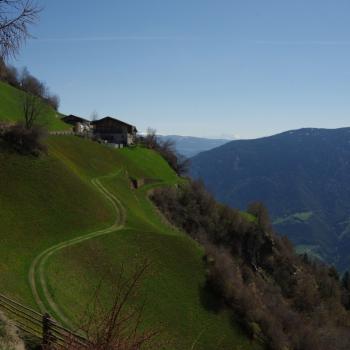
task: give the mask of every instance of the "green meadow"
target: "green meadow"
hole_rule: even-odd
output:
[[[50,296],[68,318],[77,323],[99,283],[103,284],[103,300],[107,304],[112,292],[108,286],[111,278],[124,269],[125,278],[147,260],[150,265],[144,276],[139,289],[130,306],[145,304],[144,327],[164,329],[163,336],[171,340],[172,349],[190,349],[195,344],[195,349],[231,349],[235,347],[242,349],[256,348],[246,338],[232,315],[223,311],[217,312],[208,307],[212,297],[203,289],[205,278],[202,248],[185,234],[171,227],[155,209],[148,197],[148,191],[157,186],[171,186],[182,181],[156,152],[138,147],[118,150],[73,136],[51,136],[48,140],[48,155],[35,158],[0,152],[0,220],[1,224],[0,269],[1,286],[0,291],[32,307],[37,307],[28,280],[28,273],[33,260],[44,250],[59,243],[111,226],[115,220],[116,213],[111,204],[90,181],[98,177],[106,190],[118,198],[126,214],[123,228],[60,250],[49,258],[43,268]],[[147,184],[137,189],[131,187],[131,179],[147,179]],[[45,292],[39,289],[39,294],[45,304]]]
[[[144,306],[142,327],[162,330],[161,336],[169,340],[169,349],[254,349],[259,347],[248,340],[236,322],[234,315],[213,308],[213,296],[204,290],[205,274],[202,248],[184,233],[168,224],[149,199],[151,189],[161,186],[174,186],[186,180],[178,177],[161,156],[153,151],[139,147],[116,149],[74,136],[51,136],[47,138],[48,153],[40,157],[22,156],[0,148],[0,292],[40,311],[44,308],[60,321],[64,322],[62,315],[74,325],[78,324],[97,286],[101,284],[101,300],[107,306],[114,291],[109,287],[122,270],[125,279],[147,261],[149,266],[136,293],[129,302],[128,307]],[[21,121],[21,99],[24,93],[0,81],[0,121],[12,122]],[[70,129],[49,106],[44,106],[39,122],[51,131]],[[43,258],[41,274],[34,262],[45,252],[63,243],[67,245]],[[133,187],[131,180],[139,180],[143,185],[138,188]],[[103,192],[96,185],[96,180],[103,188]],[[114,196],[117,206],[109,199]],[[94,237],[102,229],[104,234]],[[52,306],[52,302],[59,309],[59,313]],[[73,245],[69,244],[75,238],[77,243]]]

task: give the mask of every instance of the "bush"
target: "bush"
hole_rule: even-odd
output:
[[[5,129],[0,136],[1,139],[5,145],[10,149],[24,155],[31,155],[38,156],[42,153],[47,153],[47,148],[43,141],[43,140],[46,135],[44,129],[38,126],[34,126],[30,129],[25,128],[24,124],[16,124]]]

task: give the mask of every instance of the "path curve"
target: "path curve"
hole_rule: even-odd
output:
[[[35,258],[30,268],[28,277],[33,296],[37,305],[42,313],[54,311],[56,317],[62,322],[73,329],[71,321],[64,314],[60,309],[57,303],[53,299],[49,290],[46,279],[45,280],[44,268],[47,261],[52,255],[63,249],[103,235],[118,231],[124,228],[124,226],[126,219],[126,213],[125,209],[117,197],[108,191],[101,183],[99,179],[93,179],[92,183],[102,195],[110,201],[114,209],[116,215],[116,219],[112,226],[107,228],[89,233],[57,244],[45,250]],[[46,305],[51,309],[49,311]],[[39,291],[41,288],[41,296]]]

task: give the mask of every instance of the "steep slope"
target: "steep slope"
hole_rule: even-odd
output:
[[[0,81],[0,122],[12,122],[23,121],[22,113],[21,101],[23,98],[24,92],[13,87],[5,83]],[[70,129],[68,125],[64,123],[59,119],[60,115],[53,109],[50,106],[43,104],[42,112],[38,120],[39,124],[43,125],[51,131],[66,130]]]
[[[235,141],[192,158],[192,176],[203,179],[205,183],[218,199],[234,207],[245,208],[251,201],[263,201],[270,211],[276,228],[280,233],[287,234],[297,246],[298,250],[310,252],[337,266],[341,271],[350,267],[350,258],[348,251],[350,244],[349,226],[350,208],[349,195],[350,165],[349,161],[350,151],[350,128],[344,128],[335,130],[317,129],[304,129],[286,132],[275,136],[253,140]]]
[[[48,297],[54,301],[62,314],[73,322],[80,318],[98,283],[111,271],[119,271],[122,265],[126,267],[126,273],[130,273],[136,265],[147,258],[151,263],[151,269],[146,275],[135,304],[147,302],[145,312],[145,326],[163,326],[166,332],[166,337],[175,340],[174,349],[190,348],[195,341],[198,349],[217,349],[218,343],[222,349],[231,349],[234,345],[245,349],[256,348],[246,338],[227,313],[216,314],[206,309],[202,303],[201,290],[205,277],[201,248],[190,238],[165,223],[148,199],[147,191],[154,187],[174,184],[181,181],[158,154],[142,148],[117,150],[72,136],[55,136],[48,140],[49,154],[39,159],[1,152],[0,171],[0,277],[1,281],[0,292],[8,294],[24,303],[36,306],[29,283],[28,274],[33,262],[44,251],[62,242],[67,242],[112,226],[118,216],[108,198],[94,186],[91,180],[98,178],[104,189],[119,200],[126,214],[123,227],[102,236],[83,241],[56,252],[46,258],[42,266],[43,274],[48,291],[39,283],[38,294],[44,305],[57,318],[61,315],[51,309]],[[146,184],[138,189],[132,188],[130,178],[144,180]],[[103,293],[107,302],[111,292],[106,288]],[[36,281],[42,275],[34,275]]]
[[[159,139],[163,141],[169,140],[174,142],[177,152],[182,155],[189,158],[195,156],[201,152],[206,151],[225,144],[230,141],[226,139],[213,139],[197,137],[188,136],[170,135],[158,135]]]

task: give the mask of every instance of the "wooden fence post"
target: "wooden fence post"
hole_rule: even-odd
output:
[[[51,328],[50,330],[51,324],[50,325],[51,322],[50,315],[47,313],[46,312],[43,316],[42,323],[43,343],[43,348],[44,350],[48,350],[51,349]]]

